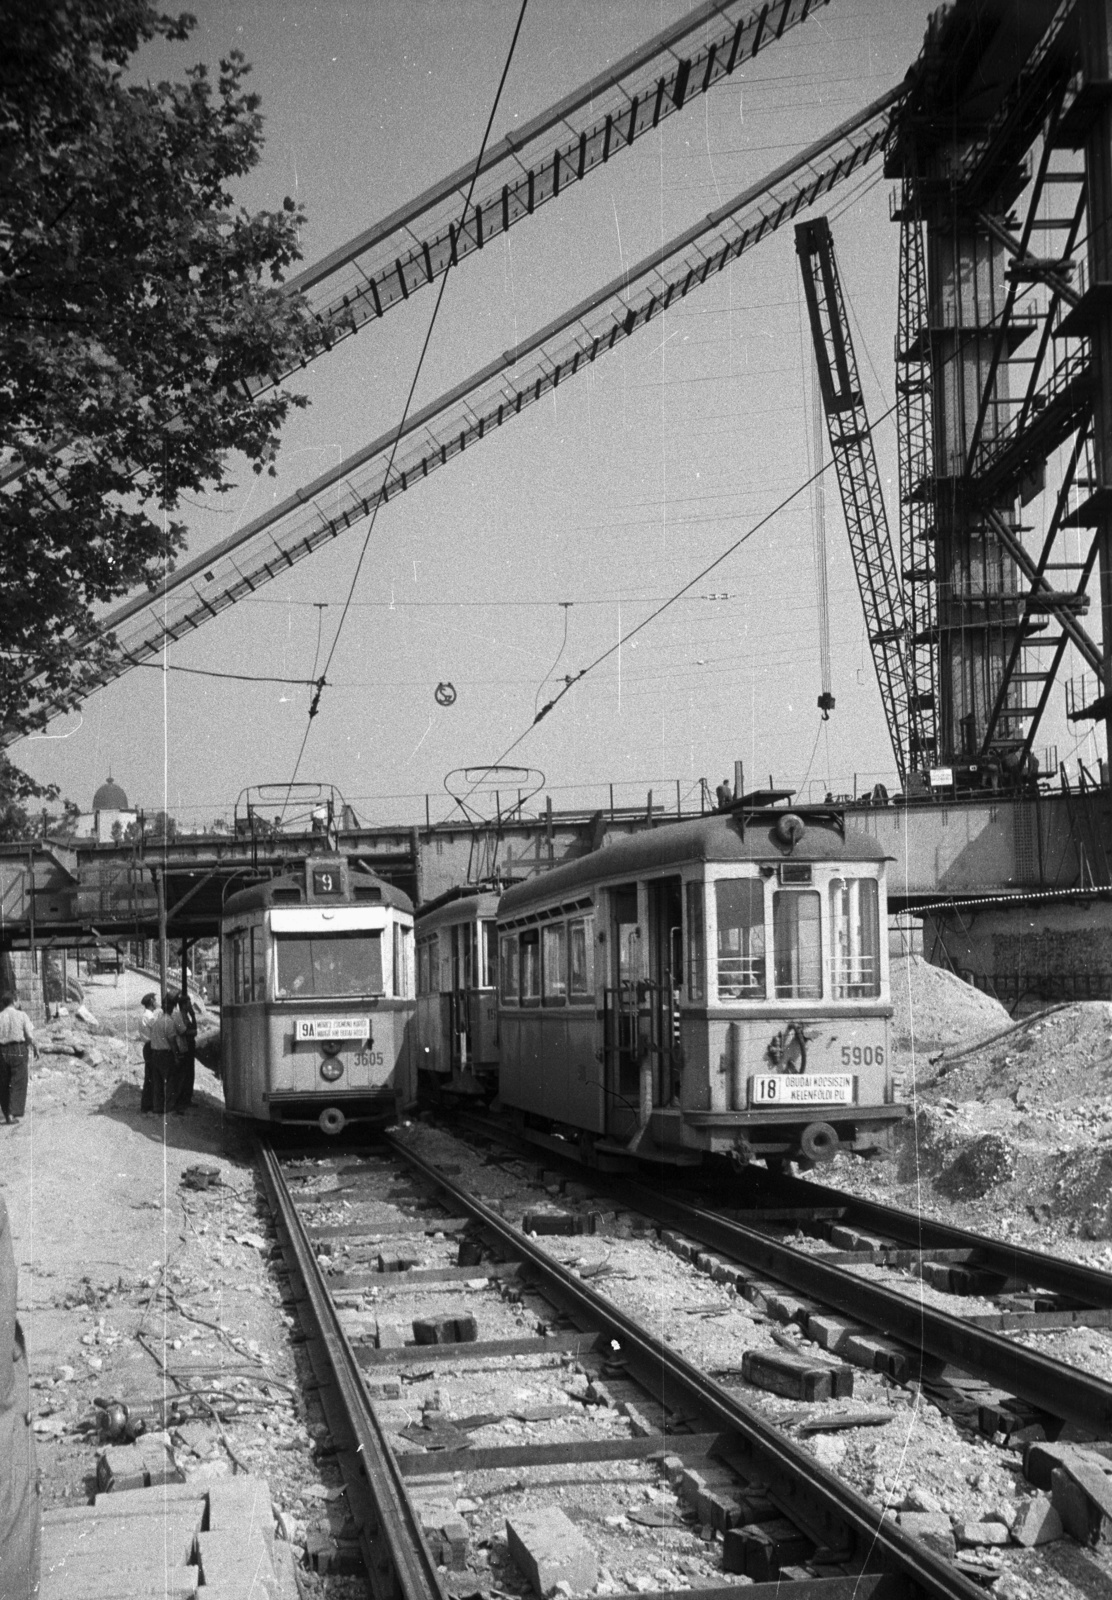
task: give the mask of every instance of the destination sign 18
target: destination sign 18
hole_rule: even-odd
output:
[[[750,1080],[750,1105],[850,1104],[854,1103],[854,1077],[847,1074],[789,1075],[783,1074],[754,1075]]]

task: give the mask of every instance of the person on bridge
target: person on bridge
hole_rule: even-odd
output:
[[[40,1052],[34,1040],[34,1029],[29,1017],[16,1004],[14,995],[10,992],[0,993],[0,1110],[8,1124],[20,1124],[25,1113],[29,1076],[29,1053],[32,1049],[37,1059]]]
[[[17,1275],[9,1218],[4,1200],[0,1197],[0,1594],[7,1600],[32,1600],[39,1592],[40,1566],[40,1491],[30,1408],[28,1364],[24,1338],[17,1316]]]
[[[152,1087],[152,1109],[157,1115],[176,1111],[179,1088],[178,1042],[185,1031],[185,1025],[178,1007],[178,994],[171,990],[163,997],[162,1010],[156,1014],[150,1028]]]

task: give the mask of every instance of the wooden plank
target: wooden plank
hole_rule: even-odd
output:
[[[505,1357],[571,1353],[577,1355],[589,1354],[609,1347],[608,1338],[595,1331],[583,1332],[559,1332],[545,1338],[527,1337],[517,1339],[480,1341],[442,1345],[423,1345],[411,1344],[381,1349],[351,1340],[360,1365],[367,1368],[404,1365],[408,1366],[457,1361],[484,1360]]]
[[[996,1332],[1031,1330],[1059,1330],[1077,1327],[1090,1327],[1099,1328],[1112,1327],[1112,1308],[1083,1310],[1063,1310],[1044,1312],[1016,1312],[971,1314],[962,1319],[977,1327]]]
[[[672,1453],[685,1460],[709,1456],[727,1437],[720,1434],[687,1435],[657,1434],[616,1439],[586,1440],[581,1438],[516,1446],[465,1447],[461,1449],[399,1454],[397,1458],[400,1469],[406,1477],[436,1476],[454,1463],[469,1473],[506,1468],[535,1467],[576,1463],[647,1459]]]
[[[369,1242],[380,1243],[395,1238],[417,1234],[424,1235],[458,1233],[470,1225],[470,1218],[448,1218],[424,1221],[401,1219],[396,1223],[368,1223],[354,1217],[348,1221],[338,1224],[305,1226],[305,1234],[311,1240],[343,1239],[350,1242]]]
[[[492,1281],[519,1276],[521,1269],[521,1262],[486,1263],[472,1267],[416,1268],[401,1272],[354,1272],[331,1275],[328,1280],[330,1289],[341,1290],[374,1289],[379,1290],[403,1290],[409,1286],[422,1286],[437,1283],[449,1284],[482,1279]]]

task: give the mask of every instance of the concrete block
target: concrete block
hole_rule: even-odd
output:
[[[188,1600],[198,1592],[199,1570],[194,1566],[176,1567],[152,1564],[147,1570],[132,1568],[107,1568],[100,1562],[73,1561],[52,1566],[43,1563],[38,1600],[115,1600],[118,1596],[131,1600]]]
[[[665,1247],[677,1255],[680,1259],[690,1262],[694,1261],[699,1252],[699,1246],[693,1241],[671,1230],[662,1230],[661,1240]]]
[[[1039,1494],[1020,1503],[1017,1508],[1017,1514],[1011,1530],[1013,1539],[1019,1544],[1029,1548],[1062,1538],[1064,1531],[1062,1521],[1049,1496]]]
[[[830,1242],[836,1250],[851,1252],[867,1252],[874,1253],[888,1248],[890,1242],[877,1236],[843,1224],[834,1224],[830,1231]]]
[[[204,1588],[215,1587],[236,1588],[245,1595],[251,1594],[253,1600],[277,1600],[278,1586],[267,1542],[256,1526],[242,1529],[225,1528],[217,1532],[202,1532],[197,1537],[198,1561]]]
[[[385,1319],[376,1319],[374,1333],[375,1343],[378,1348],[402,1348],[406,1343],[404,1330],[399,1323]]]
[[[852,1336],[863,1335],[866,1331],[862,1326],[832,1314],[822,1313],[809,1316],[807,1320],[806,1329],[807,1336],[820,1347],[835,1353],[841,1353],[847,1339]]]
[[[265,1479],[252,1475],[242,1475],[211,1486],[209,1490],[207,1526],[208,1530],[218,1532],[230,1529],[243,1533],[247,1524],[254,1525],[268,1540],[273,1536],[274,1516],[269,1486]]]
[[[594,1588],[598,1581],[598,1567],[596,1555],[579,1530],[558,1507],[551,1506],[532,1511],[519,1513],[506,1521],[507,1540],[512,1558],[539,1596],[553,1595],[560,1583],[567,1583],[572,1592],[581,1594]]]
[[[851,1368],[833,1367],[791,1355],[752,1350],[742,1353],[742,1375],[747,1382],[776,1394],[804,1401],[813,1401],[852,1396],[853,1376]]]
[[[938,1554],[947,1559],[953,1558],[956,1547],[953,1530],[949,1517],[941,1512],[901,1512],[898,1519],[899,1526],[911,1536],[920,1540]]]
[[[109,1565],[123,1564],[141,1567],[150,1564],[153,1555],[176,1566],[189,1565],[192,1559],[195,1540],[200,1527],[200,1509],[195,1513],[186,1507],[184,1513],[168,1509],[164,1515],[118,1519],[104,1516],[91,1520],[44,1525],[42,1536],[43,1560],[49,1562],[98,1559]]]
[[[1063,1467],[1054,1467],[1051,1476],[1051,1499],[1066,1531],[1081,1544],[1096,1544],[1107,1531],[1108,1517],[1106,1506],[1108,1481],[1099,1470],[1075,1461]]]
[[[1034,1487],[1049,1491],[1051,1487],[1052,1470],[1063,1465],[1076,1456],[1076,1446],[1068,1443],[1059,1444],[1046,1441],[1035,1441],[1025,1448],[1023,1456],[1024,1476]]]
[[[960,1548],[979,1546],[1006,1546],[1010,1541],[1009,1530],[1005,1524],[998,1522],[982,1522],[960,1521],[953,1525],[953,1531],[956,1544]]]
[[[463,1342],[475,1342],[478,1336],[476,1319],[470,1315],[462,1315],[414,1319],[412,1326],[415,1340],[418,1345],[440,1345]]]
[[[171,1484],[153,1488],[139,1489],[122,1493],[99,1492],[93,1505],[51,1508],[45,1515],[44,1523],[136,1515],[161,1514],[167,1507],[192,1506],[200,1522],[206,1508],[205,1493],[187,1484]]]

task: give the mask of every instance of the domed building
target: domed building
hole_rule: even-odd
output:
[[[99,843],[112,843],[117,823],[121,834],[132,823],[137,820],[137,812],[131,808],[125,792],[109,773],[107,780],[98,787],[93,797],[91,813],[82,813],[78,822],[77,837],[92,838]]]

